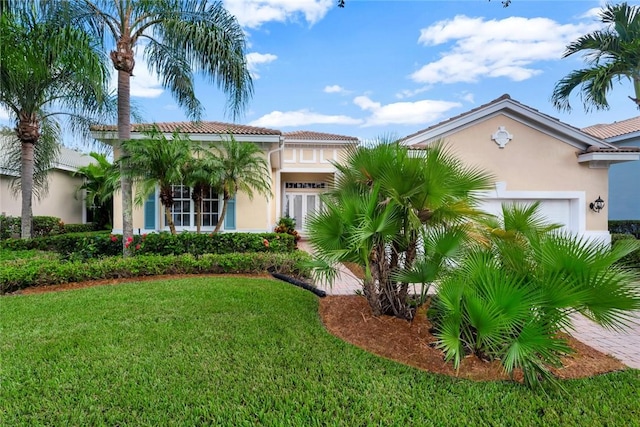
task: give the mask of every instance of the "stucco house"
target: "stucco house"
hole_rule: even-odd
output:
[[[59,155],[48,175],[48,193],[39,199],[34,195],[32,210],[34,216],[52,216],[60,218],[67,224],[82,224],[87,222],[87,211],[81,192],[76,191],[82,183],[82,178],[73,175],[79,167],[86,166],[94,160],[89,156],[61,146]],[[2,150],[4,142],[0,139],[0,190],[0,214],[17,217],[21,216],[21,195],[15,193],[11,187],[11,183],[20,176],[19,171],[8,168],[6,161],[1,155],[7,151]]]
[[[609,173],[609,208],[608,215],[610,220],[640,220],[640,193],[639,189],[640,177],[640,163],[624,163],[611,167]],[[632,149],[640,145],[640,116],[608,124],[597,124],[583,129],[584,132],[601,139],[623,150]]]
[[[614,203],[609,195],[608,174],[610,165],[640,160],[640,149],[633,147],[618,147],[514,100],[508,95],[504,95],[484,105],[403,138],[403,144],[414,147],[421,147],[442,139],[463,161],[483,168],[493,173],[496,179],[495,189],[483,195],[482,207],[490,213],[499,214],[502,202],[529,202],[540,201],[542,212],[549,220],[562,224],[565,230],[593,239],[609,242],[608,219],[608,210]]]
[[[215,144],[232,134],[238,142],[255,144],[261,148],[269,167],[272,193],[269,199],[256,195],[251,201],[245,193],[238,194],[235,200],[230,201],[225,218],[222,231],[261,232],[272,231],[279,218],[286,215],[295,219],[297,228],[304,231],[306,214],[320,208],[320,195],[337,171],[330,161],[338,161],[346,148],[358,143],[358,139],[354,137],[307,131],[285,133],[273,129],[217,122],[174,122],[153,124],[169,139],[176,130],[193,140],[207,144]],[[168,230],[163,211],[156,194],[150,196],[143,206],[134,206],[133,225],[136,233]],[[190,197],[190,190],[183,186],[175,186],[174,192],[175,202],[171,210],[177,230],[195,230],[195,206]],[[212,193],[204,200],[202,228],[205,232],[213,230],[220,214],[223,202],[221,195]],[[94,127],[94,138],[113,146],[117,140],[117,128],[113,126]],[[114,200],[114,233],[122,232],[121,194],[116,194]],[[144,138],[143,130],[149,128],[150,124],[133,124],[131,138]]]
[[[529,202],[540,201],[543,213],[549,220],[563,224],[565,230],[602,241],[610,241],[607,220],[611,203],[607,176],[611,165],[640,160],[640,148],[618,147],[503,95],[491,102],[402,138],[401,142],[407,146],[419,148],[442,139],[455,154],[464,161],[492,172],[496,178],[495,190],[484,193],[482,205],[488,212],[499,214],[502,202]],[[330,161],[339,161],[344,151],[359,141],[354,137],[307,131],[285,132],[264,128],[216,122],[155,123],[169,139],[175,130],[185,134],[192,140],[215,144],[232,133],[237,141],[259,145],[271,170],[272,195],[269,199],[257,196],[252,200],[242,193],[230,202],[223,230],[248,232],[271,231],[280,217],[288,215],[296,219],[298,229],[304,232],[306,215],[321,207],[319,197],[337,171]],[[134,210],[134,230],[141,233],[168,229],[156,194]],[[195,210],[188,188],[175,186],[176,202],[172,211],[178,230],[195,230],[194,219]],[[221,196],[211,193],[206,203],[203,231],[212,230],[222,208]],[[103,126],[94,129],[94,137],[113,146],[117,139],[116,126]],[[122,232],[121,201],[117,193],[114,202],[114,232]],[[142,131],[150,124],[133,124],[132,138],[144,138]]]

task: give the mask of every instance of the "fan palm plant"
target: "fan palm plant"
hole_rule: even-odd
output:
[[[629,97],[640,109],[640,6],[624,2],[619,4],[608,4],[600,11],[600,21],[608,27],[585,35],[568,45],[563,57],[568,57],[582,52],[590,65],[586,68],[573,71],[557,83],[552,96],[552,100],[556,108],[567,111],[571,109],[569,99],[570,95],[577,87],[581,87],[581,94],[584,107],[588,112],[591,108],[600,109],[609,109],[607,95],[613,87],[614,80],[628,79],[632,83],[634,91],[634,97]]]
[[[240,192],[247,194],[249,198],[253,198],[254,190],[267,198],[271,196],[270,176],[271,172],[268,168],[264,153],[256,144],[239,142],[230,134],[219,146],[214,146],[212,150],[215,157],[211,163],[211,167],[216,171],[217,182],[213,183],[213,187],[219,189],[223,195],[223,207],[214,231],[218,232],[221,228],[227,211],[228,202]]]
[[[467,235],[465,222],[484,214],[476,208],[475,192],[490,189],[491,176],[478,169],[466,166],[448,152],[442,144],[435,143],[423,150],[410,150],[396,142],[382,140],[370,147],[354,147],[347,152],[344,162],[335,165],[338,170],[333,188],[323,196],[324,210],[316,213],[308,221],[309,240],[316,253],[316,275],[318,279],[332,281],[335,277],[337,264],[345,261],[358,263],[364,270],[363,289],[374,315],[389,314],[404,318],[413,317],[413,305],[408,295],[409,282],[427,284],[435,279],[448,258],[456,253],[455,247],[463,243]]]
[[[539,383],[540,378],[550,378],[548,366],[560,366],[561,356],[571,351],[565,339],[557,333],[571,329],[571,315],[579,313],[605,327],[622,328],[632,319],[632,310],[640,309],[640,289],[637,285],[638,275],[616,263],[623,257],[638,248],[637,241],[624,241],[612,248],[605,244],[595,243],[558,230],[556,225],[548,223],[540,216],[538,203],[528,206],[504,205],[501,224],[492,223],[487,229],[488,243],[476,246],[463,258],[458,267],[440,283],[439,290],[429,312],[437,331],[438,345],[457,368],[466,354],[473,354],[486,359],[499,359],[507,373],[512,373],[517,367],[523,370],[525,382],[531,386]]]
[[[67,0],[68,12],[60,17],[94,32],[105,41],[105,45],[116,47],[109,53],[118,75],[118,140],[120,144],[130,139],[130,80],[135,68],[134,49],[140,46],[149,68],[159,76],[163,87],[169,89],[180,106],[186,110],[190,118],[200,120],[204,109],[195,95],[193,73],[201,73],[228,95],[228,106],[234,118],[245,108],[253,92],[253,86],[245,55],[245,34],[234,16],[228,13],[221,2],[211,2],[207,0]],[[133,204],[132,189],[126,162],[120,162],[122,169],[123,255],[129,255],[125,242],[133,233],[132,214]],[[126,149],[121,153],[127,157]]]
[[[89,125],[96,120],[104,120],[109,110],[109,98],[106,84],[108,72],[105,66],[105,58],[97,48],[95,41],[82,30],[67,24],[61,24],[52,19],[55,12],[44,4],[15,2],[0,13],[0,46],[9,47],[2,50],[2,59],[0,63],[0,106],[7,110],[16,124],[14,138],[21,147],[20,178],[20,187],[22,199],[21,226],[21,238],[30,238],[32,233],[32,198],[35,186],[43,182],[37,174],[34,182],[34,169],[46,170],[57,154],[57,146],[61,133],[59,118],[65,118],[66,123],[75,134],[89,136]]]
[[[185,136],[175,131],[170,140],[155,127],[144,132],[147,138],[124,141],[123,146],[126,150],[127,155],[119,160],[127,162],[131,167],[127,169],[131,179],[135,181],[138,186],[136,200],[137,204],[142,204],[155,190],[157,185],[159,189],[159,199],[165,210],[166,220],[172,234],[177,234],[171,211],[174,201],[173,186],[183,184],[185,165],[191,161],[193,149],[193,143]]]

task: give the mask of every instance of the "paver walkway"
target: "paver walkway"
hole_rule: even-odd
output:
[[[622,332],[606,330],[582,316],[575,316],[572,318],[575,330],[571,333],[574,337],[594,348],[607,354],[614,356],[628,366],[633,368],[640,369],[640,313],[636,313],[638,320],[628,329]],[[328,295],[347,295],[352,294],[362,289],[361,283],[347,268],[343,266],[333,286],[318,286],[326,291]],[[308,243],[304,240],[298,243],[299,248],[311,253],[312,249]]]

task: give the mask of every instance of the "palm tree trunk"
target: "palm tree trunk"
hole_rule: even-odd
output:
[[[21,216],[21,239],[28,239],[32,237],[32,199],[33,185],[34,163],[34,143],[23,141],[21,145],[21,193],[22,197]]]
[[[116,45],[116,50],[111,52],[110,56],[115,67],[118,72],[118,98],[117,102],[118,114],[118,145],[121,151],[121,156],[126,158],[127,154],[122,146],[122,142],[130,139],[131,135],[130,108],[130,78],[132,74],[135,63],[131,42],[130,29],[126,27]],[[133,206],[132,185],[131,178],[128,173],[128,166],[126,162],[121,162],[121,183],[123,226],[123,256],[126,257],[132,255],[132,250],[126,247],[126,243],[133,234]]]
[[[127,154],[122,146],[122,142],[130,139],[131,130],[130,127],[130,74],[126,71],[118,70],[118,137],[120,149],[120,155],[126,158]],[[125,245],[128,238],[133,236],[133,220],[132,215],[133,207],[132,184],[128,169],[127,162],[121,162],[121,181],[123,236],[123,256],[127,257],[132,253]]]
[[[39,125],[39,121],[34,114],[29,114],[21,111],[18,116],[19,121],[16,130],[17,137],[21,142],[21,194],[22,198],[21,207],[21,238],[27,239],[32,237],[32,202],[35,146],[40,136]]]
[[[165,215],[172,235],[176,235],[177,233],[176,229],[175,224],[172,217],[170,206],[165,205]]]
[[[229,196],[225,196],[223,199],[223,208],[213,233],[217,233],[220,230],[223,223],[224,219],[225,218],[227,209],[228,201],[230,198]]]

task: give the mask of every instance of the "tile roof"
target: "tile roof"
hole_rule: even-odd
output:
[[[155,125],[161,132],[172,133],[176,131],[193,134],[227,134],[231,133],[237,135],[282,135],[281,131],[272,129],[243,125],[212,121],[190,122],[174,122],[146,123],[132,124],[132,131],[139,132],[149,128]],[[101,125],[92,127],[92,131],[117,131],[117,125]]]
[[[320,140],[331,141],[338,141],[359,142],[358,138],[354,137],[334,134],[318,132],[301,130],[297,131],[283,133],[284,137],[299,140],[303,140],[316,141]]]
[[[640,116],[632,118],[608,124],[597,124],[582,129],[582,131],[591,135],[602,139],[606,139],[615,137],[640,131]]]

